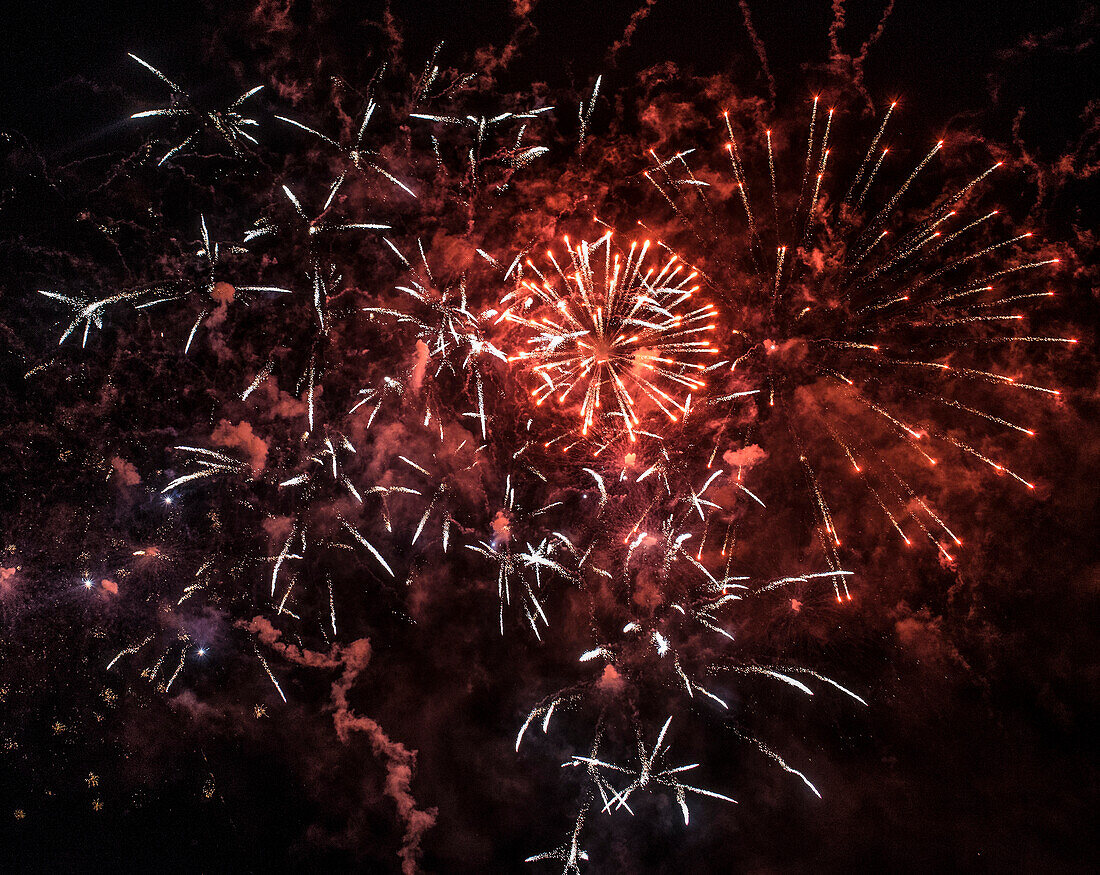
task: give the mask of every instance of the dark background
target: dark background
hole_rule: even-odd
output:
[[[634,820],[587,840],[593,871],[1094,870],[1097,865],[1098,604],[1096,377],[1091,347],[1065,373],[1068,400],[1037,465],[1050,488],[1038,500],[988,508],[973,522],[982,542],[971,564],[944,575],[933,562],[869,563],[879,595],[827,640],[826,655],[873,703],[868,712],[817,703],[811,718],[797,705],[769,702],[775,746],[812,772],[824,801],[720,735],[700,742],[710,758],[735,761],[737,807],[699,806],[687,830],[665,806],[644,804]],[[0,857],[14,870],[215,871],[310,869],[391,871],[397,839],[388,804],[375,790],[379,768],[366,749],[339,747],[323,714],[326,683],[294,690],[293,705],[265,725],[247,719],[263,678],[246,690],[216,672],[196,689],[233,714],[215,732],[157,698],[124,691],[119,711],[104,708],[102,665],[118,639],[99,630],[102,614],[53,585],[78,573],[80,545],[57,506],[75,507],[90,529],[115,523],[113,510],[47,464],[66,447],[91,454],[97,436],[62,432],[52,423],[51,402],[24,387],[20,365],[5,356],[5,421],[48,445],[30,457],[6,440],[5,547],[15,541],[35,587],[0,602],[3,737],[20,743],[0,753]],[[1068,313],[1090,335],[1095,311],[1098,10],[1085,3],[922,3],[899,1],[863,65],[863,82],[876,99],[902,95],[908,130],[939,131],[962,119],[1037,171],[1018,189],[1021,199],[1033,196],[1036,177],[1047,180],[1044,234],[1078,253]],[[546,666],[494,638],[476,657],[471,642],[441,626],[375,643],[378,670],[364,704],[394,738],[421,753],[413,794],[441,811],[423,843],[428,871],[520,871],[524,856],[558,843],[570,823],[571,787],[561,782],[551,755],[510,759],[510,742],[531,698],[483,676],[498,664],[537,676]],[[253,9],[240,4],[28,3],[7,11],[1,34],[0,123],[55,167],[110,147],[125,105],[151,88],[124,55],[130,50],[215,97],[232,96],[258,81],[269,50],[233,30]],[[516,39],[520,54],[497,79],[505,92],[537,82],[583,94],[600,71],[608,93],[651,65],[670,61],[689,73],[741,76],[746,91],[769,91],[738,4],[657,1],[613,59],[609,54],[638,5],[542,1],[523,19],[507,4],[395,3],[388,6],[405,33],[403,52],[413,67],[442,39],[460,59]],[[750,3],[780,105],[803,101],[831,70],[828,3]],[[343,4],[338,15],[304,1],[257,11],[285,10],[301,59],[323,52],[357,66],[357,45],[377,37],[380,4]],[[6,342],[47,349],[56,330],[21,316],[24,284],[0,278]],[[852,3],[838,41],[845,52],[855,54],[884,13],[879,3]],[[91,811],[87,772],[98,774],[106,810]],[[67,568],[48,547],[72,537],[74,560]],[[200,792],[209,775],[218,783],[213,802]]]

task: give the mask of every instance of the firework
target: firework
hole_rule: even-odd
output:
[[[964,430],[992,426],[1002,434],[1035,436],[1035,429],[999,412],[983,393],[996,388],[1019,397],[1002,399],[1004,405],[1058,397],[1058,390],[1031,384],[989,362],[989,351],[1005,344],[1074,344],[1076,339],[1004,332],[1028,321],[1020,308],[1047,300],[1051,292],[1030,293],[1036,278],[1060,259],[1026,252],[1034,235],[1004,229],[1000,211],[979,204],[980,189],[1003,164],[999,161],[921,208],[907,207],[908,197],[946,146],[938,141],[894,187],[884,183],[888,147],[882,146],[894,104],[886,111],[849,184],[835,183],[834,109],[824,113],[815,97],[797,193],[786,191],[776,169],[781,157],[774,130],[740,135],[728,114],[725,120],[727,170],[693,171],[687,151],[655,162],[644,177],[676,211],[677,219],[714,260],[702,273],[704,286],[737,290],[723,302],[734,331],[708,377],[726,376],[734,387],[752,379],[763,385],[764,417],[778,414],[794,441],[815,510],[823,549],[839,564],[836,551],[841,544],[815,448],[831,444],[871,495],[898,536],[909,545],[914,526],[950,561],[961,539],[913,483],[909,471],[934,468],[947,453],[972,459],[1032,490],[1036,485],[978,446],[986,437],[960,438]],[[757,179],[751,172],[750,145],[769,169]],[[733,201],[720,203],[707,194],[710,188],[727,190],[733,181]],[[744,240],[729,258],[727,243]],[[707,399],[714,406],[734,396]],[[889,445],[890,435],[904,453]]]
[[[168,106],[134,113],[131,119],[166,118],[191,122],[191,129],[184,139],[166,152],[158,162],[158,167],[196,143],[203,131],[210,131],[231,148],[233,156],[240,157],[244,155],[243,143],[258,145],[257,141],[246,129],[258,127],[258,121],[241,114],[240,110],[243,104],[261,90],[264,86],[257,86],[245,92],[224,110],[201,110],[182,88],[150,64],[131,53],[130,57],[155,76],[171,90],[171,101]]]
[[[689,713],[744,740],[820,797],[810,778],[742,727],[733,688],[760,682],[806,696],[836,691],[865,706],[862,696],[788,653],[756,646],[757,604],[821,590],[828,612],[852,600],[834,510],[837,460],[851,468],[906,544],[917,527],[950,560],[960,540],[924,493],[921,469],[960,454],[1033,488],[988,445],[991,430],[1035,438],[1033,423],[988,402],[989,390],[1048,399],[1058,393],[999,367],[995,352],[1009,345],[1074,343],[1030,326],[1019,308],[1045,300],[1051,292],[1014,285],[1058,259],[1023,255],[1032,235],[1000,231],[1003,215],[975,202],[995,166],[919,209],[908,206],[946,149],[936,142],[890,188],[889,110],[839,188],[834,113],[814,103],[804,159],[793,178],[777,129],[746,138],[728,118],[718,168],[703,149],[647,158],[643,179],[676,214],[671,232],[620,245],[610,230],[533,257],[530,242],[493,233],[522,227],[505,194],[517,177],[550,164],[550,149],[529,134],[553,107],[465,112],[454,98],[472,79],[442,73],[433,55],[408,100],[391,111],[375,100],[373,79],[353,108],[333,104],[346,132],[275,116],[319,145],[322,166],[303,170],[292,157],[267,154],[246,167],[255,192],[275,198],[235,244],[212,241],[208,207],[247,189],[240,168],[174,176],[206,205],[186,210],[187,265],[164,282],[90,292],[41,291],[72,311],[60,340],[104,326],[109,309],[125,303],[156,317],[181,300],[190,304],[183,354],[234,305],[277,296],[283,321],[241,320],[236,336],[245,379],[210,369],[206,397],[180,381],[178,396],[201,424],[222,399],[249,435],[172,438],[179,469],[168,469],[155,504],[192,548],[188,573],[161,607],[160,627],[129,629],[101,660],[111,672],[138,662],[155,690],[178,694],[210,643],[189,612],[207,610],[254,634],[252,670],[287,703],[283,668],[260,651],[259,621],[287,624],[299,655],[320,635],[332,654],[348,631],[366,623],[381,641],[381,611],[361,607],[364,580],[392,597],[387,614],[402,619],[413,577],[433,563],[447,582],[468,567],[476,585],[495,586],[499,633],[512,614],[562,667],[518,728],[514,748],[557,727],[585,726],[563,765],[583,786],[578,814],[564,843],[527,861],[552,861],[579,875],[587,824],[634,809],[645,793],[674,798],[687,826],[690,800],[735,801],[690,777],[701,764],[676,764],[669,753],[669,727]],[[811,500],[821,550],[777,576],[756,573],[736,540],[743,519],[782,506],[785,488],[750,478],[752,449],[765,459],[792,445]],[[157,69],[134,57],[171,90],[172,104],[132,116],[180,122],[186,129],[160,165],[212,135],[238,159],[259,145],[241,108],[258,87],[219,112],[207,112]],[[289,286],[237,285],[227,261],[253,253]],[[602,77],[577,107],[578,149],[591,147]],[[340,737],[348,731],[348,694],[361,665],[332,687]],[[387,335],[375,345],[342,319],[357,312]],[[82,599],[100,598],[96,574],[68,587]],[[493,217],[474,208],[484,190],[499,195]],[[390,219],[374,211],[397,200],[405,212]],[[557,617],[585,617],[576,638]],[[194,374],[214,359],[194,354],[185,365]],[[386,124],[401,131],[394,144],[377,141]],[[319,178],[317,197],[298,197]],[[980,427],[973,439],[957,423]]]
[[[358,550],[364,550],[391,580],[396,577],[393,567],[351,517],[353,510],[357,512],[372,498],[387,533],[392,533],[389,499],[392,494],[420,494],[415,490],[403,487],[377,485],[361,488],[356,486],[347,470],[347,465],[358,457],[357,449],[344,434],[328,427],[313,452],[307,450],[297,472],[279,481],[278,488],[292,493],[292,526],[278,554],[271,558],[270,594],[273,600],[280,585],[280,573],[290,568],[290,563],[302,561],[328,569],[330,554],[343,557]],[[334,635],[336,628],[336,610],[333,602],[331,579],[326,576],[328,599],[322,599],[322,610],[327,609],[329,624]],[[300,575],[289,572],[283,596],[278,601],[278,613],[282,613]]]
[[[706,337],[716,328],[713,304],[696,305],[691,296],[698,291],[697,274],[672,255],[659,266],[650,263],[651,242],[633,243],[625,257],[614,249],[610,232],[591,244],[584,240],[574,245],[564,238],[569,260],[563,267],[550,250],[546,253],[554,271],[547,276],[529,259],[527,265],[537,279],[523,279],[519,289],[504,296],[498,320],[519,325],[528,333],[530,350],[517,351],[510,360],[525,363],[542,383],[532,394],[538,405],[553,396],[559,405],[579,400],[582,435],[586,435],[596,421],[612,416],[634,440],[648,402],[674,421],[687,414],[691,395],[704,389],[702,357],[718,353]]]
[[[580,837],[590,805],[590,800],[586,799],[579,811],[571,834],[567,842],[552,850],[527,857],[525,862],[557,861],[563,863],[563,875],[580,875],[580,863],[589,861],[589,854],[580,847]]]
[[[418,385],[427,374],[433,359],[436,365],[431,379],[436,383],[446,371],[453,379],[465,375],[463,391],[475,397],[482,441],[488,439],[488,423],[485,408],[485,388],[487,380],[484,360],[490,357],[506,362],[506,355],[486,338],[483,325],[484,317],[471,311],[467,293],[467,278],[464,274],[452,283],[441,283],[434,277],[421,241],[417,240],[418,260],[414,264],[387,238],[382,239],[410,273],[408,284],[397,287],[411,307],[407,309],[367,307],[361,309],[373,317],[393,317],[404,327],[411,328],[417,350],[429,360],[418,366]],[[428,393],[423,425],[429,427],[434,419],[442,442],[444,438],[441,405],[434,393]]]
[[[336,149],[354,169],[363,173],[368,169],[380,175],[407,194],[415,198],[415,192],[404,183],[377,163],[378,154],[366,148],[363,144],[367,128],[377,108],[375,101],[369,100],[352,141],[348,146],[344,146],[322,133],[302,123],[284,116],[276,115],[277,119],[308,133],[323,143]]]
[[[222,476],[234,476],[250,473],[251,469],[249,464],[219,451],[199,447],[177,446],[175,450],[185,453],[196,466],[196,470],[176,477],[160,491],[166,495],[181,485],[198,480]]]
[[[697,768],[698,764],[662,767],[657,764],[668,753],[668,747],[662,745],[672,719],[671,715],[663,725],[652,749],[647,753],[640,735],[638,739],[638,758],[636,766],[626,767],[591,757],[575,756],[571,759],[574,765],[585,764],[604,774],[630,778],[630,782],[621,790],[611,792],[610,797],[604,796],[604,812],[624,807],[630,812],[628,801],[633,793],[639,791],[657,792],[659,788],[672,789],[681,810],[686,826],[689,822],[689,813],[686,800],[688,792],[732,803],[737,801],[720,793],[682,783],[678,776],[690,770]],[[598,785],[601,789],[610,784],[601,781]]]
[[[581,831],[590,812],[629,811],[633,793],[666,791],[674,796],[688,824],[687,796],[696,795],[732,802],[731,797],[685,782],[678,776],[698,766],[664,766],[664,739],[671,717],[664,724],[652,749],[642,743],[640,715],[659,702],[677,702],[710,719],[718,719],[733,733],[820,795],[808,778],[762,741],[734,724],[727,694],[717,687],[736,677],[762,677],[812,696],[814,691],[800,678],[822,682],[866,706],[862,697],[817,671],[781,658],[768,660],[765,653],[741,644],[734,630],[747,621],[749,602],[784,593],[789,587],[827,587],[847,593],[845,582],[853,572],[837,568],[792,574],[760,583],[737,571],[727,540],[706,541],[706,532],[729,521],[733,501],[761,508],[759,498],[746,496],[735,472],[716,469],[693,475],[691,463],[672,456],[661,440],[653,439],[649,464],[637,460],[610,483],[595,469],[584,468],[599,495],[574,537],[555,531],[552,536],[562,549],[561,562],[580,586],[589,607],[594,642],[576,658],[581,679],[549,695],[528,712],[514,741],[517,753],[535,725],[548,734],[555,714],[589,712],[596,729],[589,756],[574,756],[565,765],[584,770],[586,793],[570,840],[558,849],[528,858],[530,862],[557,860],[570,872],[579,860]],[[611,744],[607,729],[626,721],[637,742],[637,762],[629,766],[599,751]]]
[[[60,345],[83,324],[83,329],[81,346],[86,348],[90,330],[93,326],[102,330],[105,311],[110,305],[124,301],[132,301],[145,295],[150,290],[146,287],[140,288],[99,298],[82,293],[68,294],[50,290],[39,290],[39,294],[51,299],[59,301],[73,310],[73,319],[62,333],[58,343]]]
[[[328,220],[329,211],[337,201],[337,196],[347,177],[342,173],[331,184],[323,204],[314,216],[309,215],[300,200],[287,185],[281,185],[281,191],[292,208],[292,215],[285,219],[280,219],[269,216],[262,217],[244,234],[244,242],[248,243],[258,239],[282,235],[289,237],[292,242],[302,241],[311,252],[317,236],[349,231],[376,230],[388,230],[390,225],[371,222],[345,222]]]
[[[244,248],[233,244],[225,245],[211,241],[205,217],[200,215],[201,246],[197,253],[202,265],[199,277],[193,281],[182,280],[154,289],[142,302],[135,305],[136,309],[144,309],[193,296],[200,298],[202,309],[189,332],[184,349],[185,353],[189,352],[199,328],[216,307],[225,307],[234,302],[247,305],[251,297],[257,295],[277,295],[292,294],[290,290],[281,287],[253,285],[234,285],[224,280],[220,270],[223,252],[239,254],[248,252]]]
[[[291,295],[291,290],[277,286],[232,284],[224,279],[221,270],[224,253],[247,253],[243,247],[211,242],[205,216],[199,216],[201,244],[196,254],[200,261],[198,276],[193,278],[178,277],[116,293],[97,297],[84,294],[63,294],[55,291],[41,290],[40,294],[63,303],[72,308],[75,317],[61,335],[60,345],[83,324],[82,347],[86,347],[91,327],[103,328],[105,315],[113,306],[128,303],[136,310],[146,310],[163,304],[194,298],[199,300],[201,311],[188,332],[184,347],[184,353],[189,352],[201,325],[219,307],[227,307],[233,301],[246,306],[254,296]]]
[[[549,620],[543,607],[541,594],[545,577],[552,575],[571,576],[567,569],[553,558],[560,546],[553,541],[541,519],[562,503],[558,500],[532,510],[526,509],[517,497],[515,484],[510,473],[505,479],[500,508],[489,523],[492,533],[490,540],[479,539],[465,547],[489,560],[497,566],[497,585],[499,604],[499,629],[504,634],[504,615],[515,599],[532,631],[541,638],[540,625],[549,626]],[[527,540],[533,532],[541,535],[534,546]]]
[[[489,166],[500,165],[503,169],[499,179],[492,185],[492,190],[499,193],[507,189],[516,173],[550,151],[544,145],[526,145],[524,141],[528,123],[553,110],[552,105],[521,112],[503,112],[493,116],[463,116],[410,113],[409,118],[448,127],[462,129],[474,133],[474,141],[464,152],[469,176],[468,185],[473,188],[483,185]],[[521,123],[513,142],[500,148],[489,148],[490,138],[494,133],[500,133],[517,122]],[[438,137],[433,133],[431,140],[439,168],[444,165]]]

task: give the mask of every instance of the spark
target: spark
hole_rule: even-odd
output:
[[[369,100],[363,114],[361,123],[357,126],[355,135],[350,145],[344,146],[326,135],[296,120],[277,114],[275,118],[307,133],[338,151],[353,167],[362,172],[368,169],[380,175],[409,195],[416,198],[415,192],[399,179],[377,163],[378,153],[364,147],[363,143],[367,128],[377,108],[377,103],[373,100]]]
[[[624,766],[603,761],[594,757],[572,756],[572,763],[589,765],[606,776],[632,779],[623,790],[614,792],[604,806],[604,812],[624,808],[632,813],[627,802],[634,792],[657,792],[662,789],[672,790],[681,810],[685,825],[689,824],[689,813],[686,794],[691,793],[736,804],[736,800],[720,793],[684,783],[680,780],[679,775],[697,768],[698,764],[662,767],[664,758],[669,749],[663,743],[672,719],[670,715],[663,725],[652,748],[648,751],[639,736],[637,766]]]

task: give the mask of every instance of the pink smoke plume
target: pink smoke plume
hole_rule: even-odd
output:
[[[367,667],[371,658],[370,639],[360,638],[345,646],[334,644],[326,654],[281,642],[282,632],[261,616],[257,616],[244,627],[266,645],[278,652],[290,662],[313,668],[332,669],[342,666],[342,674],[333,682],[330,702],[335,729],[341,742],[348,743],[352,732],[363,732],[367,737],[375,756],[383,760],[386,771],[385,792],[395,803],[398,815],[406,827],[399,855],[402,861],[402,872],[408,875],[417,872],[423,835],[436,823],[437,808],[419,809],[410,789],[416,766],[417,752],[390,738],[378,722],[353,711],[348,700],[349,693],[359,676]]]

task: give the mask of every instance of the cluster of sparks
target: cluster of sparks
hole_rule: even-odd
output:
[[[243,115],[240,111],[244,103],[262,90],[263,86],[257,86],[242,94],[224,110],[209,110],[200,108],[183,89],[158,69],[137,56],[130,53],[131,58],[155,76],[170,89],[171,99],[168,106],[134,113],[132,119],[161,119],[184,120],[192,127],[183,140],[170,148],[158,161],[159,166],[196,145],[204,131],[209,131],[230,147],[234,155],[242,156],[245,145],[258,145],[258,141],[249,133],[249,129],[255,129],[259,124],[258,120]]]
[[[1036,436],[1036,430],[997,411],[983,396],[989,386],[1054,400],[1062,393],[962,358],[1004,344],[1074,345],[1077,338],[1012,332],[1029,318],[1020,309],[1050,301],[1055,292],[1033,285],[1032,275],[1059,265],[1059,257],[1027,255],[1035,235],[1004,230],[1001,211],[978,204],[983,184],[1004,164],[1001,160],[923,209],[902,210],[909,192],[946,144],[938,140],[895,188],[885,188],[879,177],[891,149],[883,144],[896,103],[888,106],[852,179],[832,190],[834,108],[824,113],[814,97],[798,188],[786,191],[775,169],[781,156],[771,128],[760,133],[758,149],[769,170],[758,184],[728,113],[724,115],[726,172],[709,181],[690,167],[691,150],[663,159],[650,152],[655,165],[644,173],[694,241],[717,255],[706,285],[716,287],[717,269],[727,269],[740,279],[729,313],[748,313],[752,318],[736,323],[714,369],[756,378],[794,437],[817,516],[823,549],[834,556],[842,543],[811,448],[833,445],[861,481],[904,544],[914,543],[905,523],[915,526],[949,562],[963,541],[871,436],[882,426],[928,469],[940,463],[935,442],[1033,490],[1036,483],[960,436],[961,429],[932,418],[948,409],[962,413],[962,427],[991,426],[1011,435]],[[707,195],[718,180],[735,183],[736,201],[725,211]],[[816,412],[808,413],[798,395],[808,389],[819,398]],[[732,232],[742,242],[733,258],[722,253]]]
[[[711,471],[700,486],[679,483],[660,461],[637,474],[620,478],[637,492],[639,483],[650,498],[622,541],[595,532],[585,543],[575,543],[559,531],[552,534],[564,549],[559,561],[567,567],[570,579],[592,594],[610,586],[619,596],[608,616],[608,604],[594,597],[591,607],[598,644],[578,656],[578,662],[593,673],[589,677],[552,693],[530,711],[515,740],[517,753],[534,724],[547,734],[556,713],[594,711],[595,733],[588,756],[575,756],[561,765],[582,770],[587,786],[569,843],[529,858],[529,862],[552,859],[565,863],[565,872],[573,872],[587,856],[579,844],[584,826],[592,814],[634,813],[629,800],[634,793],[672,793],[687,826],[689,794],[734,803],[728,795],[681,781],[682,774],[700,765],[662,766],[667,749],[664,740],[673,716],[667,718],[652,749],[647,750],[636,722],[637,760],[631,767],[610,761],[599,753],[607,741],[606,727],[623,710],[635,708],[660,688],[666,696],[684,696],[682,704],[706,704],[727,713],[730,705],[713,688],[711,679],[747,676],[768,678],[813,697],[814,692],[799,676],[824,683],[866,706],[866,701],[836,681],[802,665],[761,663],[759,654],[737,654],[737,637],[728,630],[739,606],[798,584],[811,586],[830,580],[838,587],[852,572],[838,569],[789,575],[759,584],[737,572],[728,553],[723,571],[714,572],[701,559],[715,557],[716,550],[688,549],[701,524],[705,530],[712,517],[729,511],[707,494],[736,480],[728,471]],[[786,772],[798,777],[817,797],[820,793],[808,777],[758,738],[739,731],[740,736]],[[601,475],[587,468],[600,493],[597,519],[623,499],[620,490],[609,492]]]
[[[649,264],[651,242],[633,243],[625,257],[614,251],[610,231],[591,244],[585,240],[574,245],[564,239],[570,261],[563,267],[549,250],[546,257],[554,269],[549,277],[528,259],[527,265],[536,279],[523,279],[520,288],[503,297],[501,320],[516,323],[531,332],[530,351],[519,351],[512,360],[528,362],[543,384],[531,394],[540,406],[551,395],[563,406],[573,396],[580,398],[581,431],[584,436],[601,416],[617,417],[633,441],[640,422],[638,403],[646,398],[673,422],[688,412],[691,395],[705,389],[700,359],[719,352],[706,338],[716,329],[714,305],[695,306],[697,272],[690,270],[673,254],[659,267]]]
[[[781,195],[771,130],[765,134],[770,199],[761,219],[755,180],[727,117],[725,149],[744,222],[737,265],[707,261],[715,241],[733,236],[684,152],[655,162],[645,175],[702,248],[690,259],[648,239],[619,249],[611,230],[591,240],[564,238],[564,258],[547,249],[544,260],[477,250],[494,277],[488,287],[434,273],[422,242],[401,248],[384,219],[333,218],[353,174],[376,177],[413,200],[425,190],[386,164],[365,138],[379,104],[371,97],[348,145],[288,116],[275,117],[337,153],[345,166],[313,211],[285,184],[278,185],[277,204],[232,244],[214,243],[201,216],[200,275],[102,295],[42,290],[74,311],[60,341],[81,331],[83,345],[116,304],[145,308],[195,297],[201,306],[183,348],[190,354],[199,329],[215,308],[250,300],[304,302],[311,328],[294,384],[306,407],[306,426],[285,463],[263,476],[228,449],[180,444],[173,451],[189,464],[162,487],[164,501],[192,500],[195,488],[223,479],[241,484],[234,500],[284,510],[291,523],[276,552],[241,563],[263,571],[273,614],[297,619],[296,586],[324,576],[321,596],[305,599],[329,641],[338,636],[337,602],[327,554],[361,555],[384,580],[413,579],[418,561],[449,552],[453,539],[495,571],[501,635],[511,607],[540,641],[551,624],[551,581],[580,590],[593,616],[594,642],[577,660],[597,674],[552,694],[530,711],[516,738],[516,751],[536,720],[547,733],[555,711],[599,709],[589,753],[562,764],[586,775],[586,794],[566,844],[528,859],[559,861],[570,874],[587,858],[580,840],[592,813],[629,812],[636,795],[670,793],[688,824],[690,796],[732,803],[731,797],[686,781],[699,764],[669,764],[669,715],[649,747],[636,720],[636,758],[626,762],[607,752],[608,697],[591,695],[610,676],[640,696],[653,686],[728,713],[710,678],[759,675],[813,696],[803,678],[822,682],[866,705],[862,698],[835,681],[801,665],[779,665],[721,649],[737,646],[728,615],[746,602],[793,585],[831,585],[839,601],[851,598],[840,554],[841,540],[810,446],[836,445],[906,543],[903,510],[943,554],[962,541],[865,433],[860,419],[839,416],[825,398],[818,417],[799,412],[796,389],[840,393],[931,466],[933,437],[1032,489],[1034,484],[942,426],[909,416],[875,392],[881,385],[1029,437],[1035,430],[902,376],[916,374],[1055,397],[1058,391],[946,358],[974,344],[1077,342],[1068,338],[1022,335],[954,339],[953,332],[1019,323],[1015,307],[1050,293],[999,293],[999,284],[1058,261],[1043,257],[984,266],[1031,237],[1028,233],[990,242],[977,237],[998,214],[967,215],[962,208],[995,166],[940,200],[900,235],[890,226],[905,193],[943,147],[938,142],[901,185],[869,212],[888,150],[881,146],[892,105],[842,199],[827,199],[833,111],[822,124],[816,98],[798,200]],[[753,395],[784,412],[807,479],[826,569],[755,583],[737,569],[729,535],[736,503],[765,508],[738,473],[712,467],[721,440],[734,447],[738,436],[721,431],[704,473],[677,460],[662,429],[685,422],[694,407],[727,409]],[[348,232],[378,234],[405,274],[395,298],[346,309],[393,328],[407,345],[338,418],[322,403],[325,375],[341,367],[333,349],[341,272],[319,243]],[[465,201],[493,160],[504,168],[496,192],[550,149],[526,142],[527,127],[551,107],[489,115],[448,115],[422,110],[432,93],[452,95],[463,79],[442,86],[434,58],[418,83],[406,117],[432,126],[431,147],[441,165],[448,130],[472,133],[462,184]],[[260,123],[239,113],[255,87],[221,112],[202,111],[161,71],[135,58],[172,90],[172,105],[133,116],[186,121],[189,133],[157,162],[181,160],[204,132],[214,132],[237,157]],[[467,436],[443,458],[396,454],[386,481],[366,484],[354,433],[366,435],[387,417],[429,434],[442,450],[455,432]],[[260,245],[306,253],[304,290],[226,280],[225,254],[247,255]],[[181,632],[145,672],[169,691],[202,645]],[[509,391],[561,409],[572,425],[552,435]],[[270,358],[238,397],[242,403],[268,381],[287,380],[274,348]],[[485,508],[464,500],[459,478],[475,472],[489,483]],[[176,604],[213,585],[210,556]],[[750,742],[819,796],[811,780],[754,737]],[[579,484],[560,481],[571,472],[598,496],[579,517],[574,506]],[[545,451],[556,445],[587,449],[580,469]],[[645,603],[638,574],[642,567],[656,579],[657,603]],[[587,136],[600,82],[580,109],[582,143]],[[285,703],[276,670],[255,644],[257,661]],[[751,283],[721,283],[719,270],[747,267]],[[825,239],[834,246],[826,276],[812,267]],[[124,646],[108,667],[147,648],[152,635]],[[521,127],[506,145],[489,149],[490,138],[515,122]],[[792,366],[779,360],[792,342],[808,351]],[[410,369],[401,363],[409,347],[423,359]],[[757,381],[714,390],[715,380]],[[742,310],[759,317],[751,327],[736,317]],[[726,527],[725,539],[706,540],[712,528]],[[653,464],[634,465],[644,447]]]

